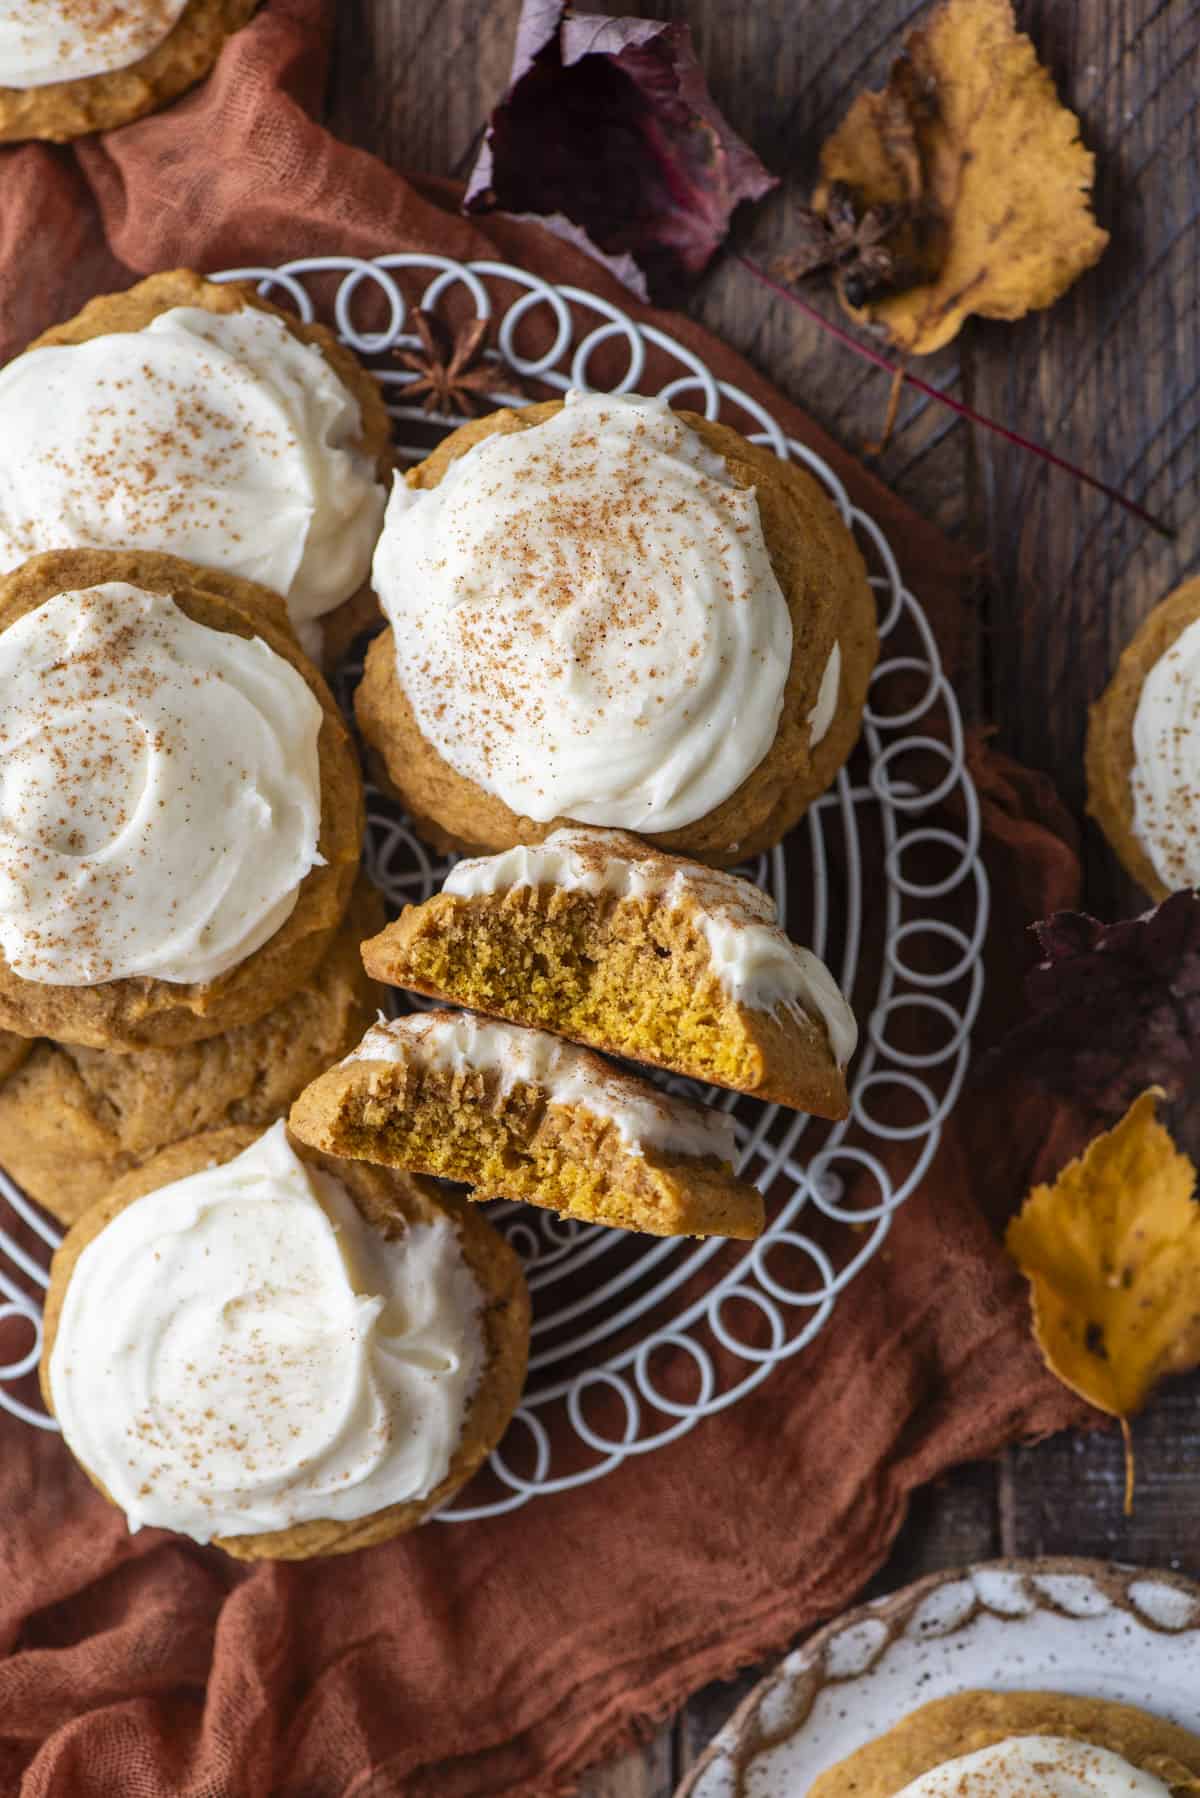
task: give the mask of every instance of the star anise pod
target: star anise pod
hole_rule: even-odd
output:
[[[519,394],[522,390],[519,378],[506,364],[484,358],[487,321],[479,317],[468,320],[452,332],[448,325],[433,312],[418,309],[413,316],[422,347],[420,351],[398,349],[393,352],[398,362],[418,377],[403,388],[407,401],[423,395],[422,408],[426,413],[455,412],[471,417],[479,413],[482,399],[506,392]]]
[[[796,219],[797,247],[775,265],[776,274],[791,284],[828,267],[841,283],[848,304],[857,307],[880,288],[898,284],[903,275],[901,260],[889,242],[904,221],[908,209],[898,205],[878,205],[859,213],[853,191],[843,182],[832,183],[825,212],[804,209]]]

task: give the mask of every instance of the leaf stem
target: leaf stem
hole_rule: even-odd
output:
[[[732,257],[765,286],[797,307],[840,342],[860,356],[953,411],[970,422],[996,434],[1006,441],[1072,476],[1135,516],[1162,537],[1174,541],[1174,530],[1116,489],[1042,445],[983,415],[890,359],[835,322],[749,257],[733,250]]]

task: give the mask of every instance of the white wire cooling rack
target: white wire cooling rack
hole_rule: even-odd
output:
[[[589,387],[659,393],[803,464],[826,486],[867,557],[879,609],[882,650],[857,756],[785,844],[743,871],[774,894],[782,920],[832,966],[864,1026],[851,1080],[852,1114],[835,1126],[716,1091],[699,1095],[734,1112],[741,1170],[768,1194],[768,1228],[754,1245],[649,1238],[561,1219],[548,1212],[498,1202],[491,1217],[522,1255],[534,1301],[532,1352],[524,1403],[487,1472],[441,1519],[467,1520],[518,1507],[540,1493],[576,1486],[675,1439],[764,1384],[775,1365],[808,1345],[890,1233],[895,1215],[927,1171],[967,1068],[970,1032],[981,1000],[988,891],[979,855],[979,804],[964,762],[962,720],[927,620],[877,523],[851,503],[835,472],[743,391],[718,380],[683,344],[583,289],[554,286],[514,266],[405,254],[376,259],[312,258],[215,276],[260,282],[260,291],[309,320],[322,319],[377,372],[388,393],[401,459],[416,460],[461,416],[427,414],[404,398],[413,376],[387,364],[388,351],[420,346],[410,327],[412,308],[491,321],[494,361],[546,392]],[[27,1352],[0,1368],[0,1406],[42,1430],[55,1428],[32,1394],[49,1254],[62,1234],[0,1174],[0,1191],[29,1229],[20,1242],[0,1227],[0,1319],[24,1318],[33,1335]],[[451,863],[432,854],[384,797],[370,795],[368,867],[393,908],[435,893]],[[497,403],[525,404],[524,390],[496,395]],[[357,672],[347,667],[338,682],[344,700]]]

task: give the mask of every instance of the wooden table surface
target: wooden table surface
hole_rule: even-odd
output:
[[[918,396],[909,395],[878,472],[916,507],[977,548],[989,569],[962,695],[968,710],[995,721],[1003,747],[1053,774],[1070,805],[1082,810],[1084,718],[1130,632],[1153,604],[1200,564],[1200,158],[1200,7],[1195,0],[1017,0],[1017,11],[1098,157],[1097,209],[1113,240],[1102,262],[1052,309],[1015,325],[975,323],[921,370],[943,388],[1084,466],[1174,524],[1176,539],[1167,542],[1094,494]],[[1139,1482],[1134,1518],[1122,1517],[1122,1453],[1116,1436],[1064,1437],[961,1470],[920,1496],[875,1591],[886,1591],[928,1570],[989,1556],[1078,1553],[1200,1573],[1200,1377],[1166,1389],[1135,1426]],[[923,0],[631,0],[627,10],[689,22],[719,105],[785,184],[753,223],[753,249],[771,255],[787,245],[790,216],[810,185],[817,148],[862,86],[878,84]],[[505,85],[520,0],[342,0],[328,120],[336,131],[402,168],[465,174],[484,119]],[[748,356],[847,445],[857,450],[878,436],[888,381],[728,263],[707,277],[690,305],[695,315]],[[705,1689],[643,1750],[587,1776],[585,1798],[664,1798],[756,1677]],[[1110,917],[1138,906],[1093,830],[1086,845],[1089,906]],[[619,0],[579,0],[581,10],[620,12]]]

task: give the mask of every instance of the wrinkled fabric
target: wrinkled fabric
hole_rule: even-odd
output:
[[[706,1681],[766,1655],[848,1602],[885,1559],[912,1491],[953,1465],[1079,1420],[1082,1408],[1043,1371],[1030,1339],[1024,1290],[983,1214],[1000,1221],[1019,1199],[1039,1141],[1020,1141],[988,1092],[968,1090],[946,1128],[933,1167],[820,1335],[743,1400],[668,1446],[593,1483],[472,1525],[430,1524],[412,1536],[339,1561],[247,1569],[157,1530],[131,1537],[54,1438],[0,1413],[0,1790],[34,1798],[531,1798],[570,1791],[579,1772]],[[498,256],[606,296],[678,336],[721,376],[766,403],[787,430],[833,462],[854,499],[884,527],[952,665],[963,628],[967,561],[739,359],[686,319],[645,310],[581,252],[528,223],[491,217],[485,230],[457,215],[458,188],[404,177],[333,139],[312,121],[324,88],[330,11],[317,0],[273,0],[227,45],[209,82],[164,113],[76,147],[0,150],[0,357],[96,294],[173,264],[208,270],[309,254],[433,250],[455,257]],[[1070,825],[1049,786],[975,742],[970,752],[982,799],[985,856],[996,890],[985,1039],[1011,1024],[1030,919],[1078,902],[1079,870]],[[0,1362],[24,1350],[19,1325],[0,1325]],[[687,1386],[687,1368],[669,1367],[662,1380]]]

